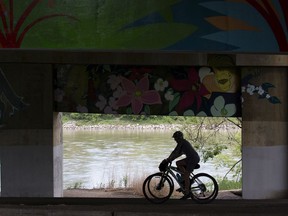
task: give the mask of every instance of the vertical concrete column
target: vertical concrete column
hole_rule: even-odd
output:
[[[63,195],[63,139],[62,118],[62,113],[56,112],[58,113],[53,113],[53,179],[54,197],[62,197]]]
[[[242,109],[243,123],[242,134],[243,140],[243,199],[268,199],[288,197],[288,138],[287,134],[288,124],[287,118],[288,80],[288,72],[286,67],[267,67],[263,68],[242,68],[243,111]]]
[[[1,197],[47,197],[62,196],[62,140],[61,117],[60,113],[53,113],[53,73],[51,64],[2,64],[0,67],[2,75],[0,82],[2,83],[2,107],[1,113],[3,117],[1,125],[0,134],[1,188]],[[3,88],[6,83],[7,87]]]

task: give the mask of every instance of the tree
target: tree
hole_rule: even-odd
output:
[[[242,168],[241,163],[242,159],[241,154],[241,138],[242,118],[231,118],[199,117],[195,118],[194,116],[196,124],[184,124],[182,130],[187,134],[186,137],[192,142],[194,147],[198,150],[204,163],[210,160],[215,159],[218,167],[225,167],[230,168],[228,172],[224,175],[223,179],[225,179],[228,174],[232,172],[234,177],[239,180],[241,176],[241,172]],[[228,150],[233,153],[227,154]]]

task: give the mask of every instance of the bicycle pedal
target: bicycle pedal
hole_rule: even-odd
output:
[[[182,192],[184,191],[180,188],[179,188],[177,189],[176,190],[176,191],[181,193]]]
[[[181,200],[185,200],[189,198],[191,198],[192,194],[190,191],[187,195],[186,193],[182,198],[179,199]]]

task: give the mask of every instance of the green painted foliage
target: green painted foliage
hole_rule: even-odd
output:
[[[27,24],[41,15],[55,12],[75,17],[77,20],[70,20],[64,17],[58,17],[41,22],[31,29],[24,39],[21,47],[47,47],[64,48],[71,47],[78,48],[115,49],[160,49],[170,45],[186,37],[195,31],[196,27],[192,25],[174,22],[171,7],[180,0],[159,1],[149,0],[145,1],[135,0],[132,2],[128,0],[121,1],[109,0],[82,0],[81,2],[67,1],[56,1],[54,8],[49,8],[44,4],[39,4],[26,19]],[[138,27],[128,27],[126,26],[152,13],[156,13],[163,18],[164,22],[154,22],[148,25],[142,25]],[[17,14],[21,14],[23,8],[17,5]],[[28,5],[27,0],[23,7]]]

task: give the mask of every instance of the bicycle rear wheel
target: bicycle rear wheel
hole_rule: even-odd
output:
[[[142,189],[144,195],[146,199],[153,203],[162,203],[168,200],[173,192],[174,188],[174,185],[171,179],[163,174],[164,173],[156,173],[149,176],[144,180]]]
[[[193,177],[190,181],[191,186],[192,198],[195,202],[200,203],[208,203],[212,201],[217,197],[219,188],[218,185],[217,181],[210,175],[205,173],[200,173],[193,176]]]

